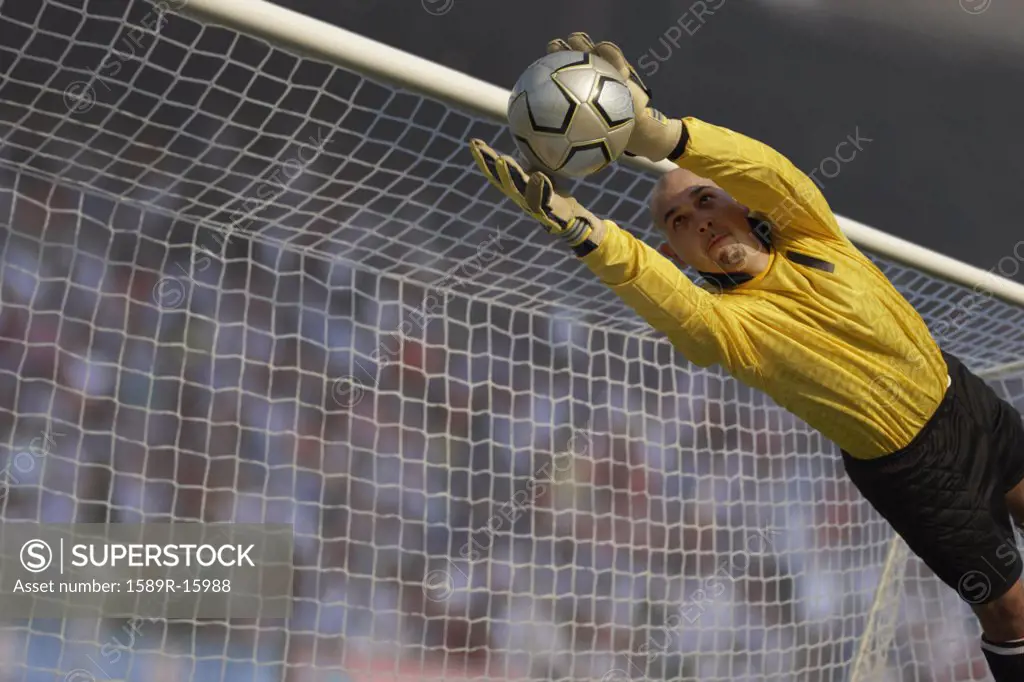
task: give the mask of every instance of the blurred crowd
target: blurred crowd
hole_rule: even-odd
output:
[[[293,618],[283,621],[147,623],[131,637],[121,621],[18,621],[0,631],[0,680],[54,680],[84,668],[98,679],[339,681],[373,679],[842,681],[873,624],[890,659],[878,682],[955,682],[984,676],[970,613],[913,560],[889,603],[875,600],[892,534],[847,481],[834,447],[767,399],[717,372],[691,366],[654,335],[642,335],[614,298],[598,291],[560,255],[507,240],[487,266],[465,270],[489,235],[518,227],[455,149],[481,122],[367,85],[349,74],[306,66],[336,98],[292,117],[321,125],[325,107],[339,122],[307,166],[269,195],[259,191],[313,131],[293,128],[272,154],[273,116],[203,101],[204,118],[165,107],[137,128],[112,117],[145,98],[137,89],[88,113],[64,110],[54,81],[0,110],[7,146],[0,151],[0,425],[7,445],[0,466],[7,475],[0,519],[62,522],[216,521],[293,524],[296,534]],[[620,194],[601,210],[638,213],[652,180],[624,169],[604,182]],[[562,278],[568,304],[551,306],[551,277]],[[262,68],[298,81],[274,56]],[[1002,386],[1015,401],[1024,398],[1019,382]]]

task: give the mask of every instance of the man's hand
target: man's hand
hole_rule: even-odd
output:
[[[589,242],[594,245],[599,244],[604,232],[603,222],[567,194],[557,192],[548,176],[538,171],[528,173],[511,157],[498,154],[481,140],[473,138],[470,142],[470,150],[478,166],[487,179],[525,212],[539,222],[548,232],[561,238],[575,249]]]
[[[570,35],[568,40],[556,39],[549,42],[547,53],[570,50],[596,54],[616,68],[625,80],[632,95],[636,120],[634,128],[626,148],[626,154],[645,157],[653,161],[660,161],[674,154],[678,156],[683,150],[676,148],[680,145],[683,132],[682,120],[668,119],[658,111],[649,106],[651,93],[624,56],[622,50],[611,42],[602,42],[595,45],[587,34],[578,32]]]

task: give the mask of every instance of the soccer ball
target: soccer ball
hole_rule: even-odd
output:
[[[635,123],[632,95],[622,76],[605,60],[594,54],[572,51],[560,51],[536,60],[520,77],[511,94],[508,106],[508,120],[518,147],[528,162],[538,170],[543,170],[570,177],[583,177],[599,171],[616,160],[624,150]]]

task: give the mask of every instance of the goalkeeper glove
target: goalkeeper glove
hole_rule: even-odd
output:
[[[610,42],[602,42],[595,45],[587,34],[579,32],[570,35],[567,41],[560,39],[549,41],[547,53],[570,50],[596,54],[617,69],[626,82],[632,96],[636,116],[634,128],[625,150],[626,155],[645,157],[656,162],[668,158],[674,159],[682,155],[687,139],[682,121],[678,119],[668,119],[660,112],[650,107],[651,92],[642,81],[619,47]]]
[[[471,139],[470,149],[478,167],[487,179],[526,213],[537,221],[551,234],[558,236],[571,246],[580,258],[597,247],[592,238],[596,231],[603,232],[603,223],[568,194],[556,191],[550,177],[539,171],[528,173],[510,156],[500,155],[479,139]]]

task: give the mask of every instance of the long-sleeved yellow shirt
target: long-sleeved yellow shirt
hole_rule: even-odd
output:
[[[936,411],[949,382],[945,360],[922,318],[873,263],[843,235],[826,201],[809,177],[771,147],[729,130],[690,118],[683,120],[690,138],[677,165],[714,181],[739,202],[773,223],[771,263],[762,273],[721,293],[711,293],[692,283],[672,261],[609,221],[602,243],[582,260],[609,287],[692,362],[700,366],[721,365],[736,378],[764,392],[857,459],[871,459],[905,448]]]

